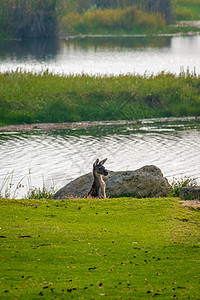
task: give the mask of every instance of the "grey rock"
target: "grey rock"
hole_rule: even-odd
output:
[[[118,172],[108,171],[109,175],[103,179],[106,183],[106,193],[107,197],[133,196],[136,197],[159,197],[166,196],[171,192],[171,187],[167,179],[163,175],[161,171],[158,167],[152,165],[148,165],[134,171],[116,171]],[[93,179],[92,172],[87,174],[83,175],[72,181],[56,192],[53,198],[54,199],[83,198],[87,193],[90,190]]]
[[[188,186],[181,188],[180,196],[182,199],[191,200],[193,199],[200,200],[200,186],[194,187]]]

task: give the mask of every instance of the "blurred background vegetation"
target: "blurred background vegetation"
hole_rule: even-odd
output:
[[[54,36],[57,34],[58,26],[58,18],[57,14],[56,9],[57,0],[0,0],[0,24],[1,32],[15,37],[29,38],[33,38]]]
[[[0,35],[23,38],[40,38],[56,36],[60,33],[67,34],[90,34],[100,33],[104,34],[113,32],[122,33],[148,33],[157,32],[165,30],[167,24],[174,22],[176,20],[194,20],[199,19],[200,13],[200,0],[0,0]]]

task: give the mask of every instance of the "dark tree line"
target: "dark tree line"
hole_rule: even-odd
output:
[[[57,0],[7,0],[6,2],[1,0],[0,5],[0,13],[4,20],[2,26],[4,31],[9,33],[15,36],[25,38],[27,37],[32,38],[36,38],[54,36],[57,34],[58,26],[56,7]]]

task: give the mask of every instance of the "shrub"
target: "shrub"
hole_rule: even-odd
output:
[[[49,188],[49,189],[45,187],[45,186],[44,184],[42,188],[40,188],[34,187],[29,190],[27,195],[24,197],[27,199],[52,199],[55,193],[55,191],[53,187]]]
[[[189,8],[181,7],[177,7],[174,11],[175,18],[178,20],[193,20],[194,16],[194,15],[190,9]]]
[[[143,29],[146,31],[156,31],[165,27],[165,22],[161,15],[158,13],[155,14],[151,13],[152,14],[147,13],[137,10],[136,13],[136,26],[141,29]]]
[[[196,178],[193,178],[185,176],[186,177],[179,179],[175,178],[174,177],[171,185],[172,187],[172,196],[174,197],[178,197],[180,196],[180,192],[183,187],[188,186],[197,186],[197,183]]]
[[[120,23],[122,14],[122,10],[120,9],[113,10],[107,9],[103,10],[87,11],[84,15],[84,21],[85,27],[91,29],[89,30],[94,30],[94,29],[98,31],[102,28],[116,29],[120,27]]]
[[[147,12],[154,13],[160,13],[165,20],[165,21],[169,22],[173,20],[173,18],[171,0],[116,0],[93,0],[91,4],[95,4],[98,8],[102,9],[109,8],[111,9],[122,8],[124,9],[131,6],[136,6],[137,8]],[[197,0],[192,0],[195,1],[199,1]]]
[[[112,32],[113,30],[129,32],[153,32],[165,28],[165,21],[159,13],[149,13],[139,10],[135,7],[128,7],[124,9],[119,8],[115,9],[106,9],[102,10],[98,9],[90,11],[91,10],[86,11],[83,15],[76,13],[70,13],[63,17],[62,22],[62,28],[65,33],[77,32],[80,33],[101,33],[106,30]]]
[[[124,9],[124,11],[123,15],[121,19],[122,19],[122,27],[127,28],[125,29],[129,30],[133,29],[136,22],[136,16],[138,12],[139,11],[135,8],[137,7],[132,7]]]
[[[81,25],[83,21],[83,17],[79,14],[75,12],[72,12],[64,16],[63,17],[61,21],[62,27],[61,26],[62,31],[68,33],[68,34],[72,34],[77,32],[78,27],[81,27]]]

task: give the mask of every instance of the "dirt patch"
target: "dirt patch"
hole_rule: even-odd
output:
[[[199,208],[200,210],[200,200],[181,200],[179,201],[183,204],[181,205],[188,206],[195,208]]]

